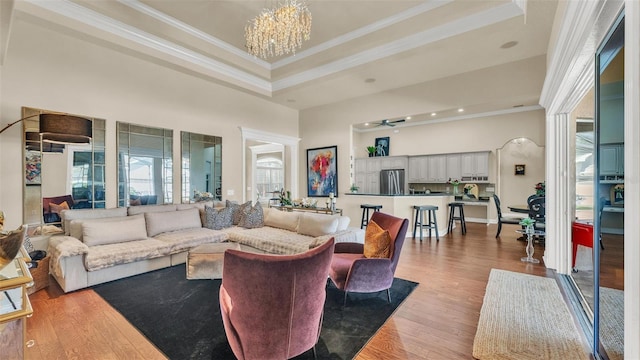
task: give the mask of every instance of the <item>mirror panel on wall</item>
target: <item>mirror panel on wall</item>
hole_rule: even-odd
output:
[[[172,185],[172,154],[173,130],[117,122],[118,162],[118,207],[145,205],[166,204],[173,202]]]
[[[182,165],[181,171],[182,177],[182,203],[188,203],[213,199],[218,200],[222,200],[222,179],[221,175],[222,165],[222,138],[217,136],[213,136],[187,132],[181,132],[181,151],[182,155],[181,159]]]
[[[39,120],[37,115],[44,113],[60,113],[47,110],[24,107],[22,111],[22,117],[34,116],[23,121],[23,159],[25,171],[24,175],[23,198],[23,222],[34,226],[47,225],[60,226],[61,222],[59,212],[66,208],[104,208],[106,196],[105,171],[105,153],[106,149],[105,134],[105,120],[81,116],[92,121],[92,138],[90,144],[63,144],[47,142],[42,142],[39,133]]]
[[[596,54],[596,114],[595,121],[596,175],[594,183],[594,199],[597,203],[597,210],[594,216],[593,254],[594,262],[594,331],[595,335],[594,352],[601,345],[609,359],[624,359],[624,201],[624,100],[624,14],[613,27],[612,31]]]

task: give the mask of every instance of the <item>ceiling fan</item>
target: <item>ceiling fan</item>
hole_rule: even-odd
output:
[[[388,119],[384,119],[386,120],[382,120],[379,124],[378,122],[377,126],[387,126],[394,127],[396,123],[400,123],[405,122],[405,119],[401,119],[393,121],[389,121]]]

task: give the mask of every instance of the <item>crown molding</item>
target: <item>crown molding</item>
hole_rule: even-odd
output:
[[[90,27],[125,40],[142,48],[156,52],[156,56],[162,54],[172,62],[181,66],[194,66],[193,70],[270,97],[274,92],[292,87],[422,46],[519,16],[523,15],[527,0],[516,0],[406,37],[308,70],[297,73],[273,82],[213,59],[205,55],[189,49],[99,13],[68,0],[24,0],[18,3],[26,3],[76,21]],[[150,7],[136,0],[117,0],[122,4],[222,49],[269,70],[286,65],[330,48],[358,38],[412,17],[450,3],[453,0],[439,0],[429,1],[299,53],[294,57],[284,59],[271,65],[264,61],[253,57],[229,44]]]
[[[370,34],[395,24],[409,19],[416,16],[430,11],[453,2],[453,0],[448,0],[436,1],[432,0],[406,10],[392,16],[388,17],[327,41],[303,51],[296,53],[295,56],[290,56],[281,60],[277,61],[272,64],[272,69],[277,69],[316,54],[330,49],[356,39]]]
[[[522,9],[514,3],[508,3],[503,5],[474,14],[403,38],[338,60],[273,82],[272,87],[274,92],[291,87],[342,71],[349,69],[393,55],[467,32],[523,15]]]
[[[259,66],[263,67],[264,69],[271,70],[272,66],[268,62],[253,56],[242,50],[220,39],[191,26],[177,19],[144,4],[137,0],[116,0],[119,2],[137,11],[164,23],[189,35],[204,41],[212,45],[243,59],[254,63]]]
[[[271,82],[210,58],[204,55],[176,44],[101,14],[67,0],[24,0],[24,3],[30,4],[89,26],[169,56],[176,62],[187,62],[207,70],[211,76],[217,75],[224,80],[229,78],[238,82],[244,87],[257,90],[262,93],[271,94]]]

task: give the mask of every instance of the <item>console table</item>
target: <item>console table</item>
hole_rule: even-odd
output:
[[[25,341],[26,333],[26,318],[32,315],[33,311],[27,293],[27,288],[33,284],[33,280],[27,267],[22,253],[17,258],[0,271],[0,345],[0,359],[24,359],[26,343]]]
[[[278,209],[282,211],[290,211],[288,212],[295,211],[310,212],[321,213],[331,215],[337,214],[342,215],[342,209],[336,209],[333,212],[330,208],[312,207],[289,206],[287,205],[283,206],[279,205],[271,205],[270,207]]]

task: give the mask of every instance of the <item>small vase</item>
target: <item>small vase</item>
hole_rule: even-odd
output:
[[[459,186],[457,185],[453,185],[453,194],[455,195],[459,194]]]
[[[526,234],[530,235],[534,233],[534,228],[533,224],[529,225],[526,225],[526,230],[525,228]]]

